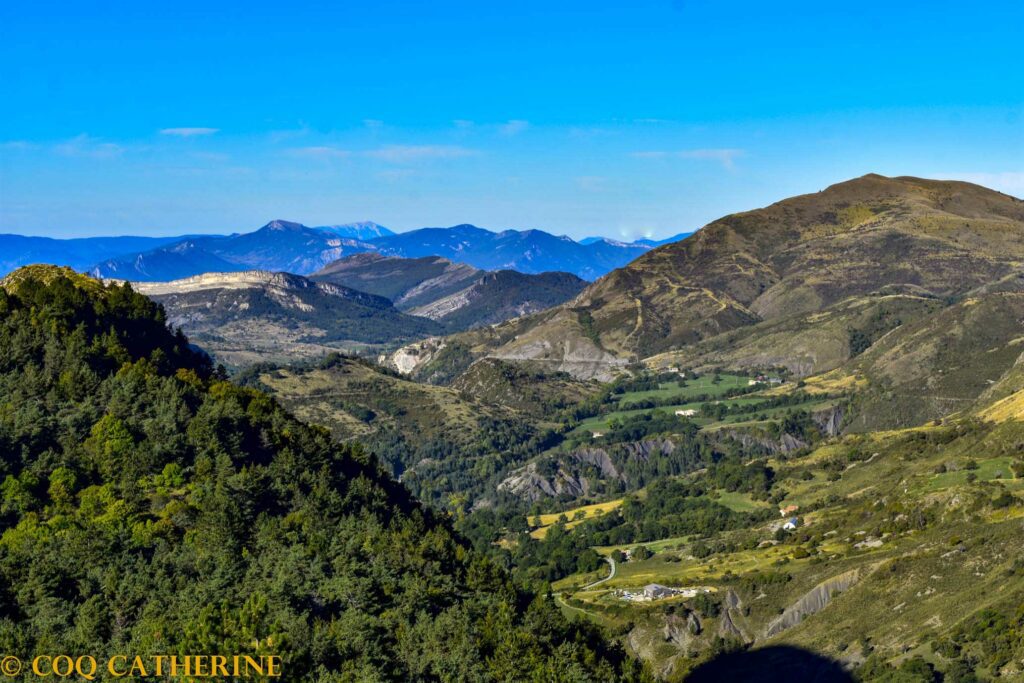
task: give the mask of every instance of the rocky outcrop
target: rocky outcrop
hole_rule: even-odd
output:
[[[672,626],[667,630],[652,624],[639,625],[630,630],[625,640],[627,648],[639,658],[651,664],[657,677],[661,679],[667,678],[675,671],[678,659],[691,649],[695,640],[686,631],[685,620],[670,614],[668,618],[673,621]],[[663,653],[666,644],[680,653],[664,658]]]
[[[435,320],[440,320],[468,306],[474,299],[477,293],[471,288],[467,288],[456,293],[409,310],[410,314],[429,318]]]
[[[498,486],[498,490],[507,492],[532,502],[548,497],[567,495],[574,497],[588,495],[590,488],[589,481],[584,477],[573,475],[564,470],[560,470],[550,477],[542,476],[537,470],[537,463],[531,463],[518,470],[501,482]]]
[[[780,453],[786,453],[804,448],[809,445],[806,441],[791,434],[784,433],[777,437],[772,437],[756,430],[724,429],[719,432],[720,437],[731,439],[742,445],[745,450],[759,450],[768,455],[774,455]],[[840,434],[845,410],[840,406],[833,406],[812,413],[811,418],[824,435],[830,437]]]
[[[731,610],[725,610],[722,615],[719,622],[718,635],[726,639],[738,639],[745,642],[747,640],[742,630],[736,624]]]
[[[691,611],[687,615],[686,622],[687,628],[692,635],[699,635],[703,630],[703,625],[700,619],[695,612]]]
[[[615,480],[628,483],[625,475],[616,465],[612,455],[604,448],[585,447],[574,451],[556,461],[554,474],[544,476],[539,471],[538,463],[531,463],[514,471],[497,486],[499,490],[508,492],[530,501],[562,495],[580,496],[589,494],[593,484],[588,477],[593,476],[606,480]],[[616,456],[647,461],[654,453],[671,454],[675,448],[675,443],[668,438],[639,441],[617,446]]]
[[[736,639],[746,642],[750,642],[750,638],[745,634],[739,623],[742,617],[742,602],[739,596],[731,587],[723,598],[723,610],[718,627],[718,635],[723,638],[730,639]]]
[[[213,272],[165,282],[133,282],[132,287],[141,293],[156,295],[213,289],[232,288],[240,289],[253,287],[272,286],[284,288],[309,288],[316,284],[306,278],[285,273],[256,270],[235,272]],[[120,280],[110,280],[116,282]]]
[[[138,292],[151,296],[158,296],[215,290],[263,289],[282,305],[302,308],[303,304],[293,297],[287,296],[289,292],[314,289],[331,296],[340,296],[359,301],[378,303],[381,301],[379,297],[329,283],[317,283],[305,277],[288,273],[257,270],[232,272],[208,273],[166,282],[135,282],[131,284]]]
[[[545,369],[555,372],[565,372],[577,379],[584,380],[611,381],[625,370],[629,360],[616,357],[600,349],[588,340],[568,340],[554,341],[543,339],[523,343],[518,346],[490,354],[494,358],[513,361],[533,361],[544,364]]]
[[[747,451],[758,449],[762,450],[765,454],[772,455],[789,452],[807,447],[808,443],[788,433],[784,433],[778,437],[772,437],[735,429],[724,429],[719,432],[720,437],[731,439],[739,443]]]
[[[814,412],[811,416],[814,422],[824,435],[831,436],[836,436],[840,434],[844,415],[844,410],[842,406],[834,406],[826,409]]]
[[[396,305],[412,302],[433,296],[435,292],[449,291],[452,287],[456,287],[472,278],[477,277],[482,271],[466,264],[452,262],[445,259],[438,259],[439,263],[444,264],[443,271],[437,275],[421,282],[412,288],[406,291],[395,301]]]
[[[824,609],[836,595],[847,590],[859,581],[861,577],[859,569],[854,569],[822,582],[806,593],[797,601],[785,609],[783,613],[767,626],[764,636],[770,638],[800,623],[806,618]]]
[[[666,438],[662,439],[651,439],[627,444],[624,446],[627,456],[631,459],[635,459],[646,461],[656,452],[666,455],[671,454],[675,448],[675,443],[669,439]]]
[[[596,448],[581,448],[571,453],[570,457],[579,462],[593,466],[599,470],[603,478],[612,479],[620,479],[620,474],[618,470],[614,465],[610,456],[604,449]]]
[[[665,616],[664,626],[662,630],[664,641],[671,643],[681,648],[685,648],[693,639],[693,635],[700,632],[699,621],[696,626],[697,630],[694,631],[689,619],[676,614],[669,614]]]
[[[389,355],[381,355],[377,361],[382,365],[395,370],[404,375],[409,375],[413,373],[420,367],[427,364],[445,349],[447,345],[443,338],[430,338],[401,347]]]
[[[581,464],[597,469],[601,478],[619,480],[623,478],[605,449],[593,448],[584,448],[570,453],[565,462],[559,462],[557,471],[552,475],[545,477],[538,472],[538,463],[531,463],[515,471],[498,485],[499,490],[511,493],[532,502],[547,497],[553,497],[562,495],[579,496],[588,494],[591,486],[587,476],[576,471]]]

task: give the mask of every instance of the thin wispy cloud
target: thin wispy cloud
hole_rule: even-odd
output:
[[[513,119],[515,120],[510,120],[506,123],[499,126],[499,131],[502,135],[509,136],[516,135],[528,129],[530,125],[528,121],[519,119]]]
[[[332,146],[307,146],[305,147],[294,148],[289,151],[290,155],[310,158],[327,159],[341,159],[351,156],[351,151],[345,149]]]
[[[54,146],[54,151],[62,156],[82,158],[103,159],[113,158],[121,155],[125,148],[113,143],[103,142],[84,133]]]
[[[172,128],[166,128],[159,131],[160,135],[182,137],[191,137],[211,135],[217,133],[221,129],[208,127],[176,127]]]
[[[455,119],[452,123],[456,128],[464,130],[471,128],[475,125],[472,120],[460,119]]]
[[[478,153],[476,150],[454,145],[390,145],[372,150],[368,150],[364,154],[369,157],[393,163],[406,163],[425,160],[438,159],[451,159],[472,156]]]
[[[744,155],[744,150],[732,148],[703,148],[695,149],[671,151],[665,151],[661,150],[634,152],[631,156],[642,159],[667,159],[671,158],[705,160],[719,162],[725,169],[733,169],[735,159]]]
[[[302,137],[309,135],[311,129],[307,124],[300,122],[300,127],[288,129],[279,129],[268,131],[268,138],[270,142],[275,144]]]
[[[33,143],[23,140],[12,140],[8,141],[0,142],[0,149],[11,150],[27,150],[34,149],[38,146]]]
[[[367,128],[373,130],[377,130],[384,127],[384,121],[377,119],[368,119],[363,119],[363,125]]]

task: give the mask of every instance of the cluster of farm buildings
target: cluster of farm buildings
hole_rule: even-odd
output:
[[[648,602],[673,597],[693,598],[702,593],[708,593],[712,589],[702,587],[675,588],[653,583],[645,586],[639,591],[617,590],[618,597],[624,600],[634,602]]]

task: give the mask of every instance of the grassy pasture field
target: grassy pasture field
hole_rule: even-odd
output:
[[[570,433],[574,434],[607,430],[612,420],[625,419],[659,410],[670,413],[680,410],[699,409],[705,403],[689,402],[654,408],[646,408],[616,411],[584,420]],[[691,418],[694,423],[702,427],[709,427],[758,421],[762,412],[727,416],[725,419],[718,421],[713,419],[696,416]],[[782,416],[789,410],[796,408],[807,410],[816,410],[830,405],[831,401],[813,401],[797,405],[769,408],[762,411],[766,419],[770,420]],[[720,402],[728,406],[741,406],[754,405],[764,402],[765,398],[761,396],[751,396],[734,399],[725,399]]]
[[[1010,467],[1013,458],[1007,457],[999,457],[975,461],[978,467],[974,470],[962,469],[933,475],[926,485],[926,490],[935,491],[967,483],[969,474],[973,472],[978,481],[1011,480],[1015,477]]]
[[[623,403],[647,399],[662,399],[671,397],[683,400],[702,395],[719,396],[731,390],[748,386],[749,378],[744,376],[728,374],[719,375],[721,381],[717,383],[713,382],[714,376],[705,375],[698,378],[685,380],[685,387],[679,387],[678,382],[674,381],[661,382],[658,389],[628,392],[615,396],[614,400]]]
[[[567,519],[566,528],[571,529],[588,519],[600,516],[618,508],[622,505],[624,499],[620,499],[583,506],[562,512],[539,515],[541,525],[531,531],[530,535],[535,538],[542,539],[547,535],[549,529],[564,515]],[[527,522],[532,525],[538,516],[527,516]]]
[[[600,585],[600,591],[584,591],[577,595],[584,597],[611,589],[640,587],[649,583],[658,583],[671,586],[687,586],[719,581],[728,574],[737,575],[768,571],[783,567],[790,572],[797,571],[809,563],[809,558],[793,559],[793,546],[781,545],[719,554],[700,560],[689,557],[686,551],[678,552],[664,549],[670,547],[674,548],[686,542],[685,537],[642,544],[655,551],[655,555],[647,560],[622,562],[618,563],[615,577]],[[575,575],[551,584],[554,590],[570,590],[581,586],[583,577]],[[822,552],[835,553],[847,550],[846,546],[838,541],[821,545]],[[595,548],[604,555],[617,548]],[[868,554],[874,551],[858,551],[858,556]],[[679,557],[679,561],[669,561],[669,557]]]
[[[640,408],[625,410],[619,410],[585,420],[579,424],[575,431],[591,431],[608,428],[610,422],[617,419],[625,419],[659,410],[669,413],[673,413],[677,410],[699,409],[705,402],[684,402],[676,404],[668,405],[656,408]],[[721,400],[723,404],[730,406],[735,405],[750,405],[763,402],[764,398],[754,397],[747,397],[743,398]],[[698,424],[704,423],[711,424],[712,420],[705,418],[694,417],[694,421]]]
[[[725,491],[713,496],[712,494],[711,499],[720,504],[736,512],[749,512],[768,507],[769,503],[753,500],[749,494],[740,492],[731,492]]]

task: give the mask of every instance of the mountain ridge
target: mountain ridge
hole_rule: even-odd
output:
[[[866,295],[889,286],[910,287],[925,295],[941,298],[962,295],[973,289],[1004,278],[1024,266],[1024,201],[969,183],[870,174],[812,193],[789,198],[757,210],[728,215],[709,224],[688,239],[654,249],[596,281],[570,303],[520,323],[513,334],[465,340],[479,354],[498,358],[535,360],[566,369],[582,356],[597,363],[589,369],[606,377],[619,365],[692,345],[757,323],[817,312],[846,298]]]
[[[178,279],[206,272],[219,272],[256,269],[293,272],[301,275],[312,272],[347,253],[373,250],[369,243],[311,228],[296,222],[274,219],[253,232],[193,239],[160,247],[151,251],[115,257],[96,264],[88,270],[91,275],[102,278],[116,278],[137,281],[162,281]],[[182,252],[187,249],[187,258]]]
[[[443,322],[454,329],[467,329],[501,322],[547,309],[577,295],[586,285],[585,281],[570,273],[550,272],[527,274],[512,270],[501,270],[484,273],[464,289],[426,304],[422,304],[408,309],[408,313]]]
[[[281,270],[307,275],[342,257],[358,253],[377,252],[383,255],[411,258],[438,256],[486,270],[508,269],[531,274],[552,271],[567,271],[591,281],[652,248],[642,243],[624,244],[605,239],[583,245],[565,236],[555,236],[537,229],[492,231],[466,224],[442,228],[425,228],[397,234],[372,222],[364,222],[312,228],[293,221],[274,219],[253,232],[211,236],[198,236],[176,242],[169,239],[148,250],[113,254],[82,269],[98,277],[114,277],[138,281],[155,281],[177,279],[202,272],[252,269]],[[191,255],[186,259],[180,255],[186,242]],[[27,255],[11,260],[12,265],[21,265]]]
[[[413,258],[385,255],[378,252],[365,252],[336,260],[310,275],[313,280],[333,282],[390,298],[397,306],[403,305],[414,306],[426,296],[430,300],[462,289],[485,272],[468,264],[455,262],[440,256],[428,256]]]
[[[452,331],[492,324],[551,307],[572,298],[582,290],[586,282],[569,273],[550,272],[530,274],[509,270],[487,271],[437,256],[406,258],[370,253],[362,253],[335,261],[310,276],[315,281],[336,283],[385,296],[400,310],[444,323]]]
[[[447,228],[423,228],[375,240],[374,243],[382,253],[405,257],[440,256],[453,261],[461,261],[485,270],[512,270],[532,274],[549,271],[561,271],[570,272],[583,279],[591,280],[647,251],[648,247],[641,245],[617,246],[607,242],[596,242],[584,245],[564,236],[559,237],[536,229],[494,232],[469,224],[461,224]]]
[[[291,273],[249,270],[220,273],[208,273],[170,282],[134,282],[132,287],[163,305],[172,324],[181,328],[201,346],[220,361],[232,366],[265,361],[293,362],[325,355],[331,352],[385,347],[403,339],[410,340],[440,334],[445,328],[431,320],[398,311],[387,298],[326,282],[318,282]]]
[[[59,239],[41,236],[26,236],[14,234],[0,234],[0,274],[5,274],[19,267],[39,263],[50,263],[69,266],[82,272],[99,261],[120,254],[136,251],[149,250],[188,239],[205,237],[201,235],[182,235],[159,237],[135,236],[88,237]]]

